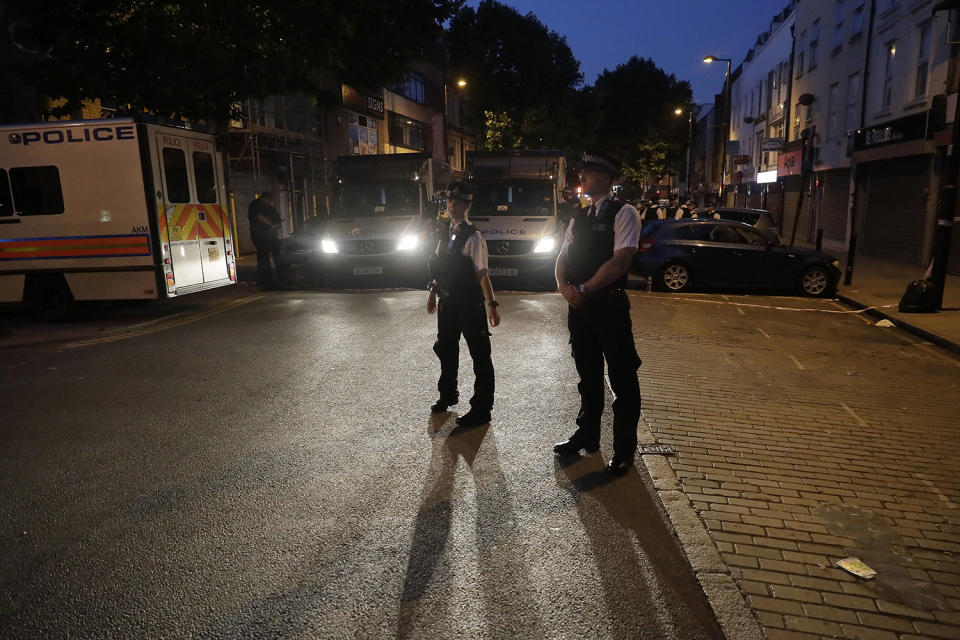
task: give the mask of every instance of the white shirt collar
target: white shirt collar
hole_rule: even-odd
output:
[[[594,208],[594,215],[597,215],[603,203],[608,199],[612,197],[612,193],[607,193],[606,195],[592,204]]]

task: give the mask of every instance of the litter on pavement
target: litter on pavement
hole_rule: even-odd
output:
[[[858,558],[854,557],[849,557],[841,560],[837,561],[836,565],[840,568],[856,576],[866,579],[873,579],[878,573]]]

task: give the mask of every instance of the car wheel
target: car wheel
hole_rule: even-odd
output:
[[[815,265],[805,269],[801,274],[800,283],[800,288],[803,295],[812,297],[826,295],[831,289],[832,284],[830,274],[826,266],[820,265]]]
[[[689,267],[681,263],[670,263],[662,268],[657,281],[666,291],[673,292],[680,292],[689,290],[692,286],[692,275]]]

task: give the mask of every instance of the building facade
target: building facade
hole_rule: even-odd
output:
[[[793,47],[793,31],[796,18],[796,3],[792,2],[771,19],[769,30],[759,35],[740,66],[740,74],[734,74],[732,89],[731,155],[727,159],[727,205],[769,209],[776,221],[781,222],[784,208],[784,182],[776,180],[778,159],[785,139],[790,97],[790,70]]]

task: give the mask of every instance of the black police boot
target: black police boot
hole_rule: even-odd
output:
[[[634,455],[625,455],[615,454],[609,461],[606,467],[607,471],[612,474],[617,476],[624,475],[634,464]]]
[[[469,428],[474,427],[489,423],[491,419],[490,411],[483,410],[479,410],[475,408],[471,408],[467,413],[461,416],[456,419],[456,427]]]
[[[431,407],[431,413],[441,413],[447,411],[448,407],[458,403],[458,396],[445,397],[441,396]]]
[[[556,454],[561,455],[577,455],[582,450],[589,454],[593,453],[599,450],[599,441],[588,441],[575,434],[567,440],[556,444],[553,449]]]

